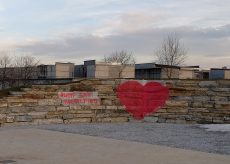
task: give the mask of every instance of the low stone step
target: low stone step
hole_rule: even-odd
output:
[[[21,96],[27,93],[20,91],[11,91],[8,93],[12,96]]]
[[[20,89],[24,92],[27,92],[33,90],[30,88],[22,88]]]

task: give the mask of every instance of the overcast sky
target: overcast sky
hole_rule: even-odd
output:
[[[21,54],[27,54],[34,55],[40,59],[42,63],[48,64],[52,64],[56,61],[82,63],[84,60],[93,59],[101,60],[104,56],[116,51],[123,50],[132,51],[138,63],[145,62],[155,62],[154,52],[168,34],[175,33],[181,38],[181,43],[186,47],[188,54],[187,65],[199,65],[203,68],[214,67],[230,66],[230,0],[126,0],[0,0],[0,51],[14,51],[16,55]]]

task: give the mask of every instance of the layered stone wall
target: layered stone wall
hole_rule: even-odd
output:
[[[126,112],[124,106],[120,102],[116,94],[116,89],[119,84],[128,80],[116,79],[118,80],[110,79],[95,79],[93,80],[85,80],[79,81],[66,85],[36,85],[31,88],[25,88],[20,92],[12,92],[10,96],[0,99],[0,121],[1,125],[30,124],[69,123],[92,122],[125,122],[133,120],[132,116]],[[173,123],[230,123],[230,81],[225,80],[221,81],[204,81],[182,80],[176,80],[172,81],[157,81],[163,83],[169,87],[170,97],[165,106],[157,112],[150,115],[145,118],[145,121]],[[60,97],[60,92],[67,93],[79,92],[92,93],[96,93],[98,97],[99,101],[89,101],[81,103],[75,103],[65,104]],[[142,82],[149,82],[147,81],[139,81]]]
[[[157,122],[176,123],[230,123],[230,81],[224,80],[226,81],[199,81],[183,80],[181,81],[168,81],[167,84],[170,90],[170,98],[167,102],[165,107],[164,107],[156,113],[151,115]]]

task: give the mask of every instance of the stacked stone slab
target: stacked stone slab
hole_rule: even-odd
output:
[[[4,125],[30,124],[71,123],[110,122],[126,122],[134,119],[126,112],[124,106],[120,102],[116,95],[116,89],[119,84],[128,80],[122,79],[86,79],[84,80],[80,80],[70,84],[62,85],[35,85],[30,88],[23,88],[21,92],[11,92],[11,95],[0,100],[0,124]],[[170,91],[170,97],[165,106],[157,112],[150,115],[145,118],[145,121],[164,123],[230,123],[230,80],[212,81],[186,80],[172,80],[170,81],[158,81],[167,85]],[[69,92],[72,91],[81,91],[98,92],[98,95],[101,101],[100,105],[71,105],[67,106],[63,105],[61,100],[58,96],[58,92]]]
[[[208,81],[186,80],[179,81],[171,81],[166,82],[170,90],[170,99],[166,102],[166,106],[160,110],[156,113],[151,115],[148,119],[152,119],[157,122],[170,123],[230,123],[230,81],[224,80],[226,81]]]
[[[39,124],[62,123],[79,123],[102,122],[127,122],[129,115],[125,111],[123,106],[119,104],[119,102],[116,96],[115,87],[115,80],[84,80],[82,81],[78,81],[74,83],[66,85],[35,85],[30,88],[23,88],[21,92],[11,92],[11,95],[7,97],[0,100],[0,123],[3,125],[9,125],[18,124],[22,125],[27,124]],[[61,99],[59,99],[58,94],[60,92],[69,92],[72,91],[96,91],[101,101],[100,105],[92,105],[94,106],[86,105],[71,105],[67,106],[63,105]]]

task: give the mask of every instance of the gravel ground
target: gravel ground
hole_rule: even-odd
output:
[[[95,136],[116,139],[121,140],[134,141],[146,143],[150,144],[163,145],[171,147],[175,147],[185,149],[196,150],[206,152],[221,154],[226,154],[230,155],[230,132],[224,132],[208,131],[198,125],[192,125],[170,124],[144,123],[120,123],[114,124],[110,123],[106,124],[105,123],[101,124],[83,124],[61,125],[44,125],[36,126],[36,128],[58,131],[68,133],[73,133],[85,135]]]

